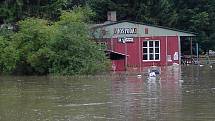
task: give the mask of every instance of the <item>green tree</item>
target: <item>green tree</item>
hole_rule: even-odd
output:
[[[153,12],[155,15],[157,12],[157,17],[159,21],[159,25],[161,25],[171,27],[175,26],[175,25],[177,22],[178,18],[178,14],[177,14],[175,9],[174,8],[174,3],[172,1],[168,0],[159,0],[158,2],[158,6],[156,8]]]
[[[20,59],[18,63],[17,64],[17,71],[20,71],[20,73],[29,74],[35,73],[38,74],[44,74],[48,73],[48,69],[50,66],[48,58],[49,54],[48,42],[50,39],[51,34],[52,36],[52,31],[49,29],[48,22],[45,20],[34,18],[31,18],[20,21],[18,23],[20,30],[16,33],[14,34],[12,38],[16,47],[16,49],[20,54]]]
[[[105,15],[107,15],[107,11],[114,10],[115,8],[115,4],[110,0],[88,0],[87,3],[87,4],[96,14],[96,15],[93,20],[95,21],[102,22],[106,21],[107,20],[107,16]]]
[[[0,24],[5,23],[14,23],[20,20],[24,19],[28,17],[32,17],[43,18],[54,20],[58,19],[62,9],[66,6],[68,1],[66,0],[4,0],[0,2]]]
[[[6,38],[0,35],[0,62],[1,72],[5,72],[23,74],[38,74],[40,75],[52,73],[55,74],[72,75],[77,74],[94,74],[106,70],[108,62],[103,51],[99,51],[99,48],[95,42],[90,40],[88,24],[90,16],[94,15],[92,11],[88,8],[82,8],[78,7],[71,11],[64,11],[60,17],[60,20],[56,22],[49,22],[43,19],[33,18],[29,18],[18,22],[19,30],[6,39]]]
[[[12,43],[13,42],[11,42],[2,36],[0,36],[0,72],[7,73],[9,73],[13,71],[14,68],[15,70],[16,64],[16,63],[19,59],[19,54],[16,50]]]
[[[51,69],[51,73],[68,74],[91,74],[105,70],[107,66],[107,60],[103,51],[99,51],[99,47],[97,46],[95,42],[91,41],[89,38],[89,31],[88,26],[86,23],[88,20],[89,15],[94,15],[88,9],[86,10],[87,9],[76,8],[75,10],[68,12],[63,12],[62,16],[60,17],[60,21],[56,22],[53,27],[55,31],[54,38],[51,42],[51,46],[50,44],[51,49],[54,53],[51,59],[52,66]]]

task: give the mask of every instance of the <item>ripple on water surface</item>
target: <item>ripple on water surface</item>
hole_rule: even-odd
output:
[[[143,72],[141,77],[139,77],[134,73],[123,73],[98,76],[63,77],[53,77],[49,76],[45,77],[22,77],[2,76],[0,79],[0,120],[5,121],[25,121],[48,120],[53,121],[57,120],[80,121],[143,121],[189,121],[193,120],[202,121],[209,121],[215,120],[214,112],[215,112],[215,74],[214,69],[207,68],[207,66],[202,67],[196,66],[177,67],[162,67],[160,76],[153,79],[148,78],[146,74]]]

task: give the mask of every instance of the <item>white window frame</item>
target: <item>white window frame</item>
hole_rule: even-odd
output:
[[[144,49],[147,49],[147,54],[147,60],[143,58],[141,59],[144,61],[160,61],[160,55],[161,57],[160,52],[160,40],[145,40],[142,42],[147,42],[147,47],[143,47],[143,44],[142,47],[142,58],[145,54],[146,55],[144,52],[143,48]],[[158,45],[159,51],[158,53],[155,53],[155,48],[158,48],[156,47],[155,46],[155,42],[159,42],[159,47]],[[153,54],[153,60],[150,60],[150,54]],[[159,59],[155,59],[155,55],[156,55],[159,54]],[[149,43],[152,42],[153,42],[153,45],[154,46],[150,47]],[[150,53],[150,48],[154,48],[153,49],[153,53]]]

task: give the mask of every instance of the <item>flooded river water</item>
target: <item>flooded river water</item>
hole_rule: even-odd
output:
[[[148,78],[147,74],[143,73],[141,78],[134,73],[124,73],[99,76],[67,77],[54,77],[50,76],[44,77],[25,77],[3,76],[0,77],[0,121],[215,121],[215,69],[207,66],[200,67],[198,66],[178,66],[174,67],[162,68],[161,75],[156,78]]]

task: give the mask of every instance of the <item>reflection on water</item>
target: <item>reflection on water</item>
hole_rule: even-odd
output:
[[[127,121],[157,120],[173,120],[181,116],[181,105],[182,99],[181,95],[181,91],[180,72],[181,70],[178,65],[177,67],[170,67],[161,69],[162,71],[160,77],[144,77],[140,79],[135,76],[126,76],[118,77],[112,81],[112,93],[113,97],[112,98],[113,102],[111,107],[113,110],[112,115],[115,119],[119,119],[123,121],[129,120]]]
[[[4,77],[0,77],[0,121],[33,121],[37,120],[58,121],[58,120],[67,121],[183,121],[190,121],[194,120],[203,121],[215,121],[214,111],[215,113],[215,70],[208,67],[190,66],[183,67],[177,66],[172,66],[170,67],[164,67],[160,68],[161,72],[161,76],[154,78],[149,78],[145,72],[142,73],[142,78],[138,78],[137,74],[131,73],[133,74],[124,73],[99,76],[75,77]]]

